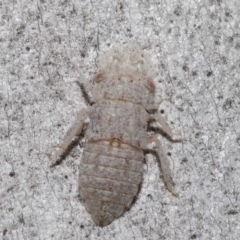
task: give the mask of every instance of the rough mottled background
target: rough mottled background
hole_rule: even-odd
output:
[[[222,0],[188,1],[146,1],[78,0],[66,1],[29,0],[15,1],[3,0],[0,4],[0,105],[0,231],[4,239],[157,239],[240,239],[240,160],[239,156],[240,144],[240,83],[239,79],[240,55],[240,0],[226,1]],[[82,150],[81,144],[76,146],[59,166],[50,169],[48,155],[54,151],[66,130],[74,120],[77,112],[85,103],[75,80],[84,81],[83,75],[89,81],[97,70],[96,62],[98,55],[112,47],[128,41],[140,42],[151,53],[158,68],[158,89],[166,101],[158,108],[171,124],[172,128],[183,132],[184,140],[180,143],[172,143],[163,138],[164,146],[168,152],[174,179],[180,196],[176,199],[165,188],[155,158],[148,156],[146,160],[144,177],[141,190],[132,208],[121,217],[105,228],[96,227],[78,198],[77,187],[78,167]],[[81,70],[82,76],[75,69],[74,64]]]

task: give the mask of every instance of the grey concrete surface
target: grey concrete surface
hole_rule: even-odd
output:
[[[240,4],[239,0],[227,1],[220,0],[190,1],[138,1],[134,0],[116,1],[107,0],[99,1],[64,0],[60,1],[34,0],[10,1],[2,0],[0,4],[0,165],[0,233],[2,239],[117,239],[121,240],[142,239],[156,240],[163,239],[230,239],[240,239],[240,119],[240,82],[239,78],[240,66]],[[165,100],[158,108],[174,130],[183,132],[183,142],[173,143],[159,135],[169,155],[169,159],[179,197],[175,198],[166,189],[162,181],[162,175],[155,158],[150,155],[146,156],[145,171],[142,186],[136,200],[131,209],[110,225],[103,228],[97,228],[79,200],[77,189],[78,167],[81,160],[82,144],[78,144],[71,150],[62,163],[54,168],[50,168],[48,157],[57,147],[67,129],[74,120],[78,110],[85,105],[83,97],[75,81],[91,81],[97,70],[97,57],[110,48],[132,41],[138,43],[151,53],[158,70],[157,82],[158,92]],[[81,70],[82,76],[75,69],[75,65]]]

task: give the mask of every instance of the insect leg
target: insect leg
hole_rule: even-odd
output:
[[[89,109],[83,109],[79,111],[77,118],[74,123],[68,130],[63,139],[63,141],[61,145],[60,144],[59,149],[57,152],[50,156],[49,160],[56,160],[66,151],[68,147],[71,143],[74,137],[80,134],[81,133],[86,119],[89,117],[90,111]]]
[[[80,69],[74,64],[75,69],[79,75],[81,80],[81,82],[77,81],[78,85],[82,86],[81,85],[85,87],[83,88],[87,91],[85,92],[91,92],[92,88],[92,87],[90,83],[82,73]]]
[[[150,114],[150,120],[154,120],[158,123],[160,124],[160,129],[169,136],[171,140],[175,141],[176,140],[180,140],[181,138],[181,134],[180,132],[174,133],[172,131],[170,127],[164,118],[159,114]]]
[[[178,194],[175,190],[173,181],[171,175],[171,173],[168,160],[165,152],[160,141],[158,140],[156,136],[151,136],[147,138],[148,143],[150,143],[154,142],[156,146],[156,154],[160,162],[162,172],[163,176],[163,180],[167,188],[173,195],[177,197],[178,195]]]

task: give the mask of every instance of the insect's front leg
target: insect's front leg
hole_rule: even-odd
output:
[[[84,109],[80,110],[74,123],[69,129],[65,135],[62,143],[59,147],[59,150],[55,153],[52,155],[51,155],[49,159],[54,161],[58,159],[67,149],[71,143],[75,136],[79,135],[82,132],[85,121],[89,116],[90,114],[90,110],[88,109]]]
[[[172,178],[170,169],[168,160],[165,152],[160,141],[158,140],[156,136],[151,136],[147,138],[147,141],[149,144],[154,142],[156,146],[156,154],[159,159],[163,176],[163,180],[167,188],[173,195],[177,197],[178,195],[179,194],[175,191],[174,184]]]

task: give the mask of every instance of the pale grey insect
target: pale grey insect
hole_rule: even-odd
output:
[[[175,192],[168,162],[160,142],[156,136],[147,136],[147,128],[149,124],[155,121],[161,125],[161,129],[173,140],[173,135],[169,126],[166,122],[159,114],[155,113],[158,108],[159,103],[155,103],[155,85],[153,79],[155,73],[155,69],[149,55],[138,47],[132,44],[128,44],[121,47],[112,49],[100,58],[98,67],[99,71],[95,77],[95,83],[94,87],[86,87],[92,94],[92,106],[87,109],[82,109],[79,113],[76,121],[68,131],[58,152],[50,158],[55,161],[68,147],[74,137],[80,134],[87,119],[91,118],[86,133],[86,145],[84,150],[79,172],[79,187],[80,195],[83,200],[87,211],[91,214],[92,218],[96,224],[103,227],[109,224],[115,219],[122,215],[125,210],[130,206],[139,189],[139,185],[141,181],[143,172],[143,151],[147,148],[148,144],[154,142],[156,146],[156,153],[160,160],[164,183],[172,194],[178,196]]]

